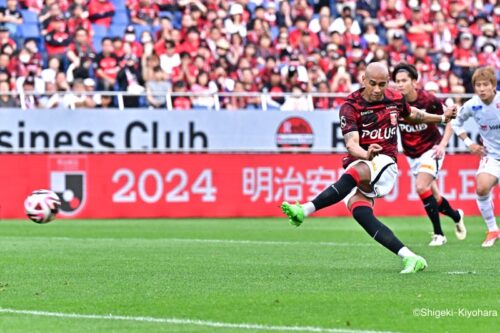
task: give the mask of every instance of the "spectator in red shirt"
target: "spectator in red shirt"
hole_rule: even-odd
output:
[[[130,25],[126,28],[123,40],[124,45],[122,46],[125,48],[130,48],[131,53],[135,55],[138,59],[142,56],[143,52],[143,47],[141,43],[136,40],[136,33],[135,29],[133,25]]]
[[[85,14],[89,13],[85,11],[83,7],[79,5],[73,7],[72,16],[68,20],[68,32],[71,36],[75,36],[75,34],[78,28],[84,28],[88,33],[87,35],[89,42],[92,35],[92,26],[88,18]]]
[[[60,18],[64,18],[63,12],[62,12],[58,3],[53,0],[49,0],[44,8],[39,18],[42,25],[42,30],[40,34],[45,35],[54,29],[52,22]],[[49,1],[54,1],[53,3]]]
[[[289,40],[292,47],[296,48],[299,42],[302,37],[304,31],[310,33],[311,37],[311,44],[313,48],[317,48],[319,45],[319,41],[317,35],[311,32],[308,27],[308,22],[305,16],[300,16],[296,18],[295,23],[295,30],[289,33]]]
[[[75,66],[79,66],[83,58],[87,58],[95,53],[93,48],[89,41],[88,33],[86,29],[82,27],[78,27],[75,33],[74,41],[69,45],[68,50],[67,56],[69,59]]]
[[[158,25],[159,23],[158,18],[158,14],[159,10],[157,5],[150,0],[141,0],[130,8],[130,14],[131,20],[134,24],[143,25]]]
[[[40,13],[42,9],[44,4],[44,0],[20,0],[19,3],[20,1],[21,8],[30,10],[37,13],[38,14]]]
[[[411,14],[409,19],[406,25],[407,33],[407,38],[413,48],[418,44],[423,44],[427,47],[431,46],[431,41],[430,34],[434,31],[433,25],[426,21],[422,12],[422,7],[419,5],[411,8]]]
[[[112,38],[113,52],[115,56],[116,56],[119,61],[119,63],[121,63],[124,57],[126,52],[125,51],[124,42],[122,38],[118,37],[114,37]]]
[[[407,62],[408,49],[404,43],[404,37],[402,33],[396,31],[393,35],[389,40],[389,44],[386,49],[389,56],[389,59],[391,63]]]
[[[187,110],[192,108],[192,104],[190,98],[186,96],[176,96],[172,97],[172,104],[174,109],[181,110]],[[176,93],[185,93],[187,92],[187,88],[186,83],[182,80],[180,80],[173,83],[173,92]]]
[[[103,26],[108,27],[111,25],[112,19],[115,13],[115,8],[113,4],[108,0],[90,0],[88,8],[89,10],[89,19],[92,24],[102,25]]]
[[[479,64],[477,56],[473,48],[473,35],[468,32],[464,32],[460,34],[458,40],[458,44],[454,52],[454,69],[456,73],[463,81],[467,92],[472,92],[473,88],[471,83],[472,72]]]
[[[10,45],[13,49],[14,51],[17,47],[17,45],[15,41],[11,38],[10,39],[10,34],[8,28],[3,26],[0,26],[0,47],[4,47],[6,45]]]
[[[391,36],[397,31],[402,31],[406,23],[406,19],[403,13],[405,8],[404,3],[399,2],[399,5],[397,0],[387,0],[382,2],[382,9],[379,11],[377,16],[382,28],[387,36]]]
[[[107,37],[104,37],[101,43],[102,47],[102,52],[97,55],[94,65],[97,79],[97,90],[113,90],[114,86],[116,82],[116,77],[119,70],[119,61],[114,52],[113,44],[111,39]]]
[[[66,30],[66,23],[64,18],[60,17],[52,22],[53,29],[45,35],[45,43],[48,56],[56,56],[61,58],[66,55],[67,47],[71,44],[72,39]]]

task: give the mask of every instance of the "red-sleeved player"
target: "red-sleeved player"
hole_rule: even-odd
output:
[[[441,195],[436,182],[437,178],[445,157],[445,149],[453,132],[450,123],[446,125],[443,136],[435,124],[413,124],[400,118],[399,123],[402,146],[413,174],[416,178],[416,190],[422,201],[427,214],[433,226],[433,235],[429,246],[443,246],[447,241],[441,227],[439,212],[451,217],[455,223],[455,233],[458,240],[466,239],[466,230],[463,219],[464,214],[461,209],[456,210],[452,208],[446,198]],[[418,71],[412,64],[401,63],[396,65],[392,73],[392,78],[401,94],[405,97],[406,101],[412,106],[432,114],[443,115],[443,105],[437,97],[421,89],[417,89]]]
[[[348,152],[343,164],[346,171],[337,182],[331,185],[310,202],[292,205],[284,201],[281,208],[288,217],[291,224],[298,226],[303,222],[304,218],[316,211],[344,200],[354,218],[372,238],[391,251],[403,258],[404,269],[400,273],[415,273],[427,267],[425,259],[412,252],[394,235],[392,231],[375,217],[372,208],[375,198],[384,196],[390,192],[397,179],[398,171],[396,162],[397,150],[397,130],[399,117],[419,123],[439,123],[443,120],[448,121],[456,116],[456,108],[450,108],[442,116],[430,114],[410,106],[398,91],[387,88],[390,79],[388,69],[383,63],[375,62],[369,64],[363,77],[363,88],[352,93],[341,107],[340,112],[341,127]]]

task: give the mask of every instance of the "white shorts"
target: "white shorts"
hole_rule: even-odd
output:
[[[423,154],[417,158],[413,158],[407,157],[408,162],[413,175],[415,176],[419,173],[427,173],[431,175],[435,178],[437,178],[438,174],[442,167],[445,156],[438,160],[433,157],[432,156],[435,150],[431,149]]]
[[[487,156],[481,158],[479,167],[476,174],[483,173],[487,173],[492,175],[499,179],[500,179],[500,161],[497,160],[493,158]]]
[[[385,196],[391,191],[398,177],[398,168],[396,162],[390,157],[382,154],[375,157],[370,161],[364,160],[358,160],[351,163],[346,169],[347,170],[355,165],[359,163],[365,163],[370,169],[371,177],[370,184],[374,190],[369,193],[355,187],[344,199],[346,206],[351,196],[352,198],[358,189],[361,193],[370,198],[376,198]]]

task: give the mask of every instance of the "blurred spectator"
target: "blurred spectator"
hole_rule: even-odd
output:
[[[167,79],[167,75],[160,66],[156,66],[153,70],[154,74],[153,78],[147,81],[146,84],[147,100],[150,106],[154,108],[164,108],[166,105],[166,93],[171,90],[171,83]]]
[[[361,29],[357,21],[353,21],[353,15],[352,10],[350,6],[344,6],[342,10],[341,16],[335,19],[332,24],[330,28],[331,31],[336,31],[342,34],[348,33],[355,35],[361,35]]]
[[[19,25],[23,23],[23,18],[21,12],[17,8],[17,0],[6,0],[6,8],[0,8],[0,24],[4,25],[9,31],[11,36],[17,41],[17,30]]]
[[[173,85],[173,93],[176,93],[181,95],[176,95],[172,97],[172,104],[174,109],[179,110],[187,110],[192,108],[192,105],[190,97],[184,95],[187,91],[186,83],[183,81],[176,81]]]
[[[244,10],[242,5],[238,3],[233,3],[229,10],[229,16],[224,22],[225,29],[227,34],[231,34],[236,33],[240,34],[242,37],[246,37],[247,34],[246,23],[243,18]]]
[[[133,25],[130,25],[126,28],[123,41],[123,47],[125,47],[125,43],[130,49],[130,52],[133,54],[138,58],[142,57],[143,51],[143,47],[141,43],[136,40],[136,33],[135,29]],[[115,46],[115,55],[117,48],[115,44]]]
[[[103,95],[99,95],[99,97],[96,102],[96,108],[100,108],[104,109],[115,108],[114,99],[112,95],[106,94],[101,94]]]
[[[284,104],[279,108],[283,111],[312,111],[314,106],[310,102],[311,100],[307,98],[304,94],[302,89],[298,86],[293,86],[291,92],[291,94],[286,96]]]
[[[381,24],[380,28],[386,36],[393,36],[397,32],[401,33],[407,21],[406,20],[405,16],[401,14],[405,9],[405,5],[403,1],[395,0],[383,0],[381,4],[381,10],[379,11],[377,16],[378,20]]]
[[[93,47],[89,41],[88,31],[83,27],[78,27],[75,31],[74,38],[73,42],[69,45],[67,55],[68,59],[76,66],[78,66],[81,64],[82,60],[90,57],[94,57],[95,55]]]
[[[333,104],[331,97],[322,96],[320,97],[314,97],[313,100],[314,108],[320,110],[326,110],[331,108]],[[317,84],[316,88],[318,93],[329,93],[331,92],[327,81],[322,81]]]
[[[83,80],[77,78],[72,85],[71,93],[65,95],[63,101],[64,107],[71,109],[80,108],[90,108],[95,106],[95,102],[93,100],[92,96],[86,94],[85,86]]]
[[[51,26],[53,29],[48,32],[45,36],[45,43],[48,56],[56,56],[62,59],[66,54],[67,48],[70,44],[72,40],[66,29],[66,22],[62,16],[54,19],[52,22]]]
[[[462,32],[457,39],[457,43],[456,48],[454,54],[454,71],[463,81],[467,83],[465,87],[467,92],[473,92],[473,88],[470,82],[474,68],[478,66],[479,62],[475,51],[473,48],[473,35],[469,32]]]
[[[6,81],[0,81],[0,108],[12,107],[16,107],[17,103],[15,99],[11,94],[10,84]]]
[[[106,37],[102,39],[101,46],[102,44],[102,52],[98,54],[96,58],[94,63],[96,76],[97,80],[97,90],[113,90],[114,86],[116,82],[116,77],[120,69],[118,59],[113,52],[114,50],[113,45],[111,39]]]
[[[39,101],[39,106],[44,109],[49,109],[56,108],[63,105],[63,100],[64,96],[63,96],[57,92],[57,87],[55,83],[55,79],[52,81],[45,81],[45,94],[41,95]]]
[[[64,14],[56,0],[48,0],[40,16],[40,21],[42,25],[42,32],[41,30],[42,35],[45,35],[54,29],[54,21],[59,20],[64,20]]]
[[[90,23],[100,25],[107,27],[111,26],[112,19],[115,13],[115,8],[113,4],[108,0],[90,0],[88,5],[89,17]]]
[[[150,25],[150,26],[159,24],[158,17],[159,7],[151,0],[141,0],[137,1],[134,1],[130,7],[129,5],[130,15],[131,20],[134,24],[143,25]]]
[[[68,28],[68,32],[71,36],[75,36],[76,32],[80,29],[84,29],[87,34],[88,43],[91,39],[90,38],[92,35],[92,28],[91,23],[88,17],[89,13],[84,8],[82,5],[74,5],[71,10],[72,16],[68,18],[68,23],[67,21]]]
[[[423,45],[426,47],[430,47],[431,43],[430,33],[433,33],[434,28],[427,19],[424,15],[422,8],[418,1],[410,1],[415,4],[411,7],[411,13],[408,21],[405,26],[407,33],[406,37],[410,43],[411,47],[414,48],[418,45]]]
[[[124,106],[128,108],[132,107],[136,108],[140,106],[139,102],[140,98],[139,94],[141,94],[145,91],[144,86],[144,82],[142,76],[141,69],[139,65],[138,58],[132,53],[125,55],[124,60],[124,66],[120,70],[117,75],[117,81],[118,87],[120,91],[125,91],[129,94],[123,98],[124,102]]]
[[[15,41],[10,37],[10,34],[8,28],[3,26],[0,26],[0,44],[3,48],[5,45],[9,45],[15,50],[17,47],[17,45]]]
[[[22,109],[29,109],[27,110],[35,109],[39,106],[38,97],[35,93],[35,80],[34,76],[30,75],[24,78],[22,84],[22,88],[18,90],[23,93],[23,97],[21,99],[21,105]]]
[[[211,109],[214,105],[214,99],[211,95],[217,92],[217,87],[215,83],[210,80],[208,73],[204,71],[200,71],[197,76],[196,81],[191,87],[191,91],[197,95],[193,97],[192,103],[194,107],[201,108]]]

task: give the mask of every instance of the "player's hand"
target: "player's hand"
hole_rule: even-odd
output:
[[[368,147],[367,154],[367,160],[371,160],[376,156],[378,155],[381,150],[382,152],[382,146],[381,146],[377,144],[372,144]]]
[[[437,160],[439,160],[443,158],[445,152],[445,148],[438,145],[435,145],[433,148],[433,150],[432,157]]]
[[[443,114],[445,118],[445,122],[447,123],[453,119],[455,119],[457,115],[458,109],[457,105],[450,105],[452,106],[447,106],[446,109]]]
[[[474,154],[480,155],[482,157],[486,156],[486,150],[484,146],[474,143],[469,146],[469,148],[470,152]]]

